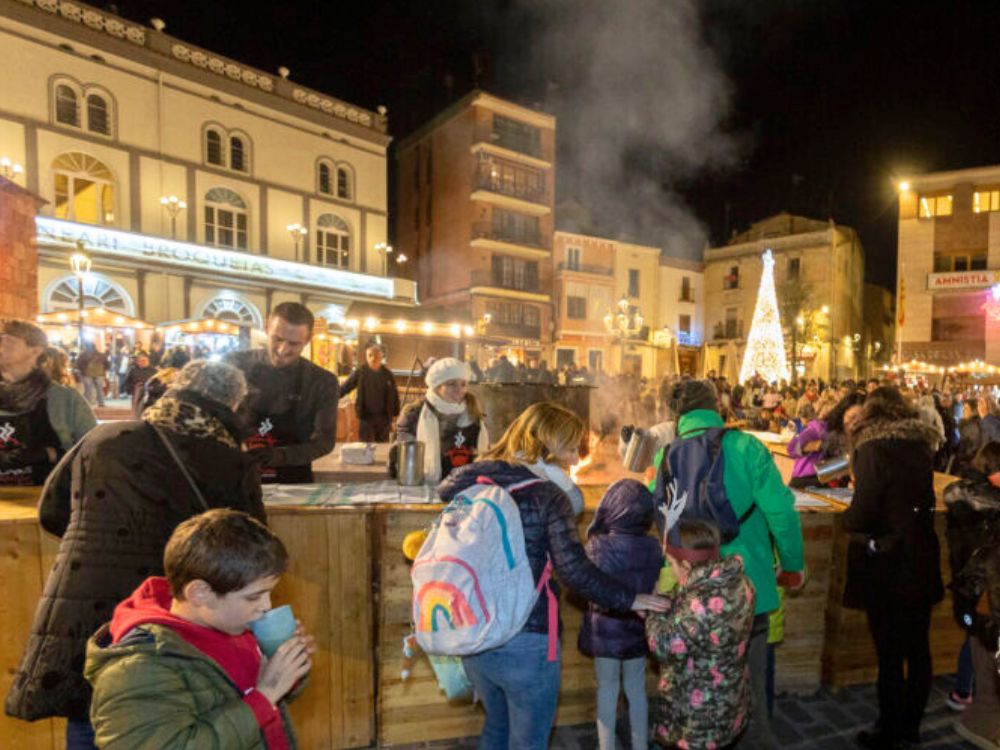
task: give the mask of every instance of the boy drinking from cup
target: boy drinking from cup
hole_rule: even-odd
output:
[[[283,703],[294,686],[308,673],[315,647],[313,638],[302,633],[301,626],[267,658],[262,655],[250,626],[270,609],[270,593],[287,567],[287,552],[281,541],[261,523],[241,511],[217,509],[186,520],[175,529],[163,553],[166,577],[149,577],[131,596],[116,607],[112,621],[97,632],[88,643],[85,675],[94,687],[91,715],[97,745],[103,748],[170,747],[295,748],[295,737]]]

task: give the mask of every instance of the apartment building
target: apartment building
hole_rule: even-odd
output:
[[[950,366],[979,359],[994,365],[1000,364],[1000,246],[1000,165],[920,175],[900,184],[899,207],[896,354],[900,361],[919,360],[938,366]]]
[[[793,311],[785,310],[785,342],[790,363],[794,356],[800,376],[828,379],[856,376],[860,372],[862,345],[864,251],[856,232],[847,226],[781,213],[753,224],[747,231],[734,236],[726,246],[706,249],[704,256],[705,370],[714,370],[732,380],[737,379],[755,308],[763,268],[762,254],[771,249],[775,260],[775,285],[779,308],[794,294],[802,295],[802,303]]]
[[[541,360],[551,353],[553,324],[552,303],[552,253],[556,120],[551,116],[504,100],[477,89],[442,112],[399,143],[396,153],[398,172],[395,239],[398,250],[415,260],[415,275],[421,291],[421,304],[430,313],[475,326],[495,353],[503,353],[518,361]]]

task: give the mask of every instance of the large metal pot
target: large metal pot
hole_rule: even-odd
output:
[[[417,486],[424,482],[424,466],[425,444],[420,441],[407,441],[398,443],[392,448],[398,452],[397,460],[398,472],[397,476],[398,484],[405,486]]]
[[[486,416],[485,420],[491,441],[496,441],[506,429],[528,406],[541,401],[551,401],[561,405],[578,415],[589,428],[590,412],[590,397],[593,387],[586,385],[559,386],[534,383],[479,383],[470,385],[469,390],[477,396]]]

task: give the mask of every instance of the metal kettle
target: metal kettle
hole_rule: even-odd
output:
[[[423,483],[425,474],[424,469],[425,443],[421,441],[408,441],[397,443],[395,447],[397,451],[397,465],[398,469],[397,478],[398,484],[405,486],[416,486]]]

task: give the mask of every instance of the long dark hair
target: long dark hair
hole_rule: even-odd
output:
[[[863,405],[866,399],[866,395],[857,391],[853,391],[842,398],[833,408],[826,417],[825,421],[828,431],[837,432],[841,433],[845,431],[844,424],[844,416],[851,407],[858,405]]]
[[[898,388],[894,386],[882,386],[870,392],[864,402],[862,417],[862,421],[896,421],[906,419],[916,418],[918,413],[903,397]]]

